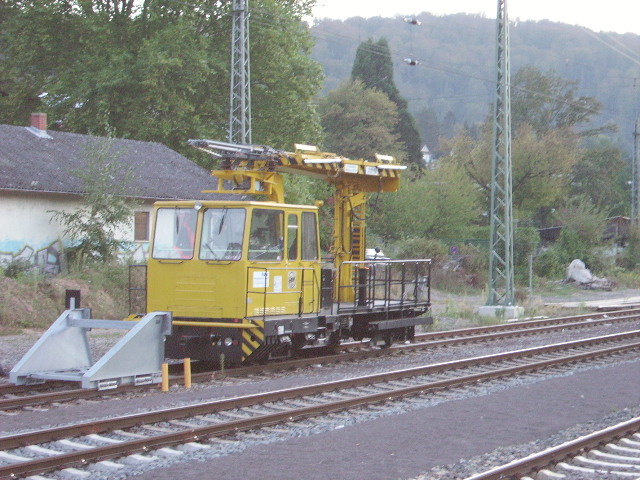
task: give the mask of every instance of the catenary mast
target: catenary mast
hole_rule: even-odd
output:
[[[488,306],[512,306],[514,302],[513,238],[511,138],[509,30],[506,0],[498,0],[497,21],[497,74],[494,122],[490,224],[490,278]]]
[[[249,25],[248,0],[233,0],[232,13],[231,81],[230,98],[229,143],[251,144],[251,111],[250,78],[249,31]]]
[[[634,125],[634,129],[633,133],[634,141],[632,168],[632,196],[631,221],[634,226],[639,225],[639,199],[640,177],[640,152],[639,145],[640,131],[639,118],[637,117]]]
[[[634,125],[633,140],[632,179],[631,183],[632,187],[631,216],[631,222],[633,226],[637,226],[639,223],[639,199],[640,195],[639,191],[640,187],[640,152],[639,148],[640,128],[640,118],[637,111],[638,105],[637,87],[638,79],[634,78],[634,93],[636,93],[636,120]]]

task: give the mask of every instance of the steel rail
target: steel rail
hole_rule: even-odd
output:
[[[437,332],[432,332],[424,334],[426,336],[444,336],[454,334],[458,336],[465,334],[474,334],[484,332],[490,332],[502,330],[512,330],[525,329],[534,326],[555,325],[565,323],[569,323],[592,320],[612,320],[618,317],[625,317],[620,320],[632,321],[640,316],[640,308],[632,309],[607,312],[591,313],[568,316],[518,321],[489,326],[473,327]]]
[[[19,397],[3,399],[0,399],[0,410],[6,410],[50,403],[94,398],[97,397],[112,395],[112,391],[103,391],[95,389],[69,389],[61,391],[42,393]],[[118,392],[121,393],[134,390],[139,391],[139,387],[127,385],[119,387]]]
[[[98,448],[88,451],[76,452],[0,468],[0,477],[42,473],[55,468],[85,464],[90,461],[99,461],[188,441],[196,441],[203,438],[231,433],[333,411],[342,410],[356,406],[387,401],[394,399],[536,370],[613,354],[627,350],[640,348],[640,342],[569,355],[561,358],[548,359],[502,369],[405,387],[293,410],[258,416],[210,426],[193,428],[178,432]],[[439,369],[450,370],[452,365],[462,368],[465,363],[469,366],[526,357],[561,349],[573,348],[596,343],[597,338],[590,341],[571,342],[505,354],[499,354],[436,365],[378,374],[298,388],[200,404],[137,415],[133,415],[75,426],[52,429],[48,431],[25,433],[0,437],[0,449],[8,449],[28,444],[39,443],[67,436],[75,436],[148,423],[218,412],[226,402],[228,408],[234,408],[335,390],[430,373]],[[609,341],[620,341],[640,336],[640,330],[629,334],[610,335],[603,338]]]
[[[50,381],[52,382],[45,382],[36,384],[26,385],[19,385],[7,383],[5,384],[0,384],[0,395],[10,395],[24,393],[25,390],[37,391],[50,389],[61,386],[68,386],[67,382]]]
[[[380,373],[306,386],[255,394],[227,399],[204,402],[183,407],[168,408],[140,414],[115,417],[97,422],[84,423],[35,432],[35,438],[29,431],[14,435],[0,436],[0,449],[9,449],[33,443],[52,441],[66,436],[90,434],[113,429],[130,427],[142,422],[165,421],[191,415],[199,415],[229,409],[309,395],[323,391],[329,391],[401,379],[413,376],[435,374],[475,366],[523,358],[529,356],[546,354],[598,344],[607,341],[611,342],[629,340],[640,336],[640,330],[634,331],[531,348],[451,361],[387,372]],[[96,423],[103,427],[99,430]]]
[[[607,313],[597,314],[586,314],[574,316],[535,320],[485,327],[477,327],[440,332],[432,332],[416,336],[417,343],[406,345],[397,345],[390,349],[362,350],[318,357],[302,358],[268,364],[234,368],[229,370],[197,373],[192,375],[192,382],[205,382],[230,376],[253,374],[282,369],[298,368],[318,363],[333,363],[341,361],[352,361],[367,358],[373,358],[400,351],[445,346],[458,343],[481,342],[526,334],[531,335],[547,333],[562,328],[574,329],[597,326],[606,323],[638,320],[639,310],[634,310],[613,312],[613,316]],[[121,386],[117,389],[110,391],[100,391],[96,389],[75,389],[4,399],[0,399],[0,411],[55,402],[69,401],[118,394],[123,392],[139,390],[137,386]],[[174,384],[182,384],[185,380],[180,376],[174,376],[169,380]],[[20,386],[11,385],[7,387],[13,392],[20,392]],[[343,347],[365,346],[361,343],[354,343]]]
[[[515,479],[574,457],[583,451],[593,449],[599,446],[631,435],[640,431],[640,416],[627,421],[562,444],[511,462],[484,472],[466,478],[465,480],[504,480]]]
[[[628,315],[620,315],[618,319],[606,318],[593,319],[593,315],[582,315],[575,317],[563,317],[555,319],[538,320],[486,327],[476,327],[445,332],[432,332],[416,336],[416,343],[405,345],[395,345],[389,348],[374,350],[362,350],[318,357],[296,359],[264,365],[258,365],[242,367],[228,371],[228,375],[256,374],[276,369],[297,368],[320,363],[332,363],[370,358],[411,350],[446,346],[501,339],[523,335],[548,333],[560,329],[570,328],[574,329],[597,326],[615,321],[624,322],[639,320],[640,310],[636,313]],[[205,381],[214,378],[224,378],[226,374],[217,371],[198,374],[194,374],[194,379]],[[351,348],[365,345],[361,343],[353,343],[340,347]],[[585,319],[577,323],[569,322],[574,318]],[[519,327],[525,323],[525,327]],[[540,326],[536,328],[529,327]]]

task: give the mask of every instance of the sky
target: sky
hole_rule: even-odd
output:
[[[508,20],[545,20],[583,26],[595,31],[640,34],[640,0],[609,0],[602,2],[579,0],[507,0]],[[445,15],[459,13],[480,14],[488,18],[496,18],[498,4],[496,0],[397,0],[387,1],[365,0],[317,0],[317,5],[314,11],[314,17],[321,18],[343,19],[355,16],[368,17],[380,16],[385,17],[404,16],[426,12],[436,15]]]

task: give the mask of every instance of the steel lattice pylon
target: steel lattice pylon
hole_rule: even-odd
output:
[[[230,116],[229,125],[229,143],[251,144],[251,107],[250,84],[249,27],[248,0],[233,0],[233,12],[231,62]]]
[[[640,177],[640,153],[638,143],[640,132],[639,120],[636,118],[633,135],[634,139],[634,145],[632,165],[632,198],[631,219],[633,225],[638,225],[639,221],[639,199]]]
[[[511,139],[509,31],[506,0],[498,0],[497,27],[497,74],[494,122],[490,224],[490,289],[487,305],[499,305],[510,306],[514,304],[513,237]]]

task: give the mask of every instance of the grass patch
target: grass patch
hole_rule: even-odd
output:
[[[81,306],[91,308],[94,318],[117,319],[125,318],[128,313],[128,266],[116,264],[87,267],[62,275],[50,277],[24,272],[14,278],[0,277],[0,335],[16,334],[25,329],[47,329],[65,309],[65,293],[67,289],[81,290]]]

